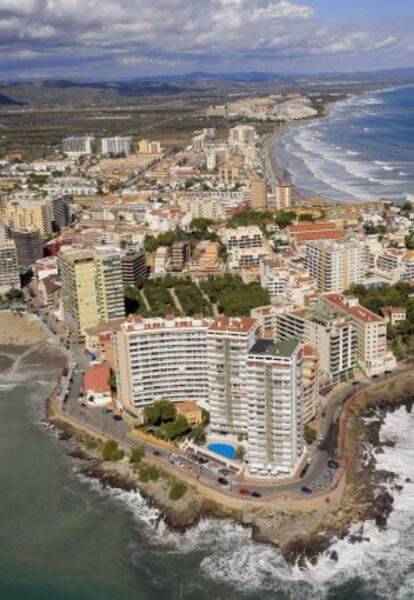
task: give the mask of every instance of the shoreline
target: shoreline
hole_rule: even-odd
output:
[[[48,422],[57,428],[61,440],[71,441],[72,446],[68,454],[83,464],[79,471],[83,476],[98,480],[102,486],[137,492],[153,507],[159,511],[158,520],[162,519],[174,530],[187,530],[206,518],[232,520],[251,529],[253,540],[278,547],[288,564],[305,566],[307,562],[316,563],[320,554],[327,552],[335,540],[347,537],[353,525],[360,524],[360,534],[351,536],[354,543],[363,540],[364,522],[374,520],[378,528],[384,528],[393,509],[393,498],[389,490],[391,484],[395,492],[401,489],[398,474],[376,470],[375,452],[381,452],[380,431],[381,423],[379,419],[367,426],[363,421],[375,412],[382,411],[382,420],[388,412],[403,406],[411,407],[414,400],[413,388],[414,372],[352,395],[343,420],[345,430],[342,453],[347,466],[334,490],[308,498],[281,498],[260,502],[255,505],[236,498],[228,498],[223,494],[199,485],[185,477],[176,476],[166,471],[149,454],[144,457],[142,465],[156,465],[160,473],[159,481],[143,483],[126,457],[118,463],[107,463],[101,457],[100,448],[91,450],[87,445],[92,438],[111,439],[105,436],[87,433],[84,427],[77,427],[58,411],[53,393],[46,402]],[[188,489],[182,500],[174,502],[169,499],[168,492],[174,481],[183,481]],[[363,449],[368,444],[373,448],[368,465]]]
[[[67,455],[80,462],[79,474],[99,481],[103,487],[139,492],[148,503],[159,511],[158,519],[163,519],[171,529],[184,530],[207,518],[232,520],[251,529],[253,540],[278,547],[289,564],[303,566],[309,561],[315,564],[319,555],[328,551],[334,540],[348,537],[352,525],[360,524],[359,534],[353,537],[354,543],[364,539],[364,521],[374,520],[378,528],[384,528],[394,505],[389,486],[396,492],[403,486],[398,474],[376,470],[375,453],[381,451],[380,433],[381,423],[388,412],[403,406],[410,410],[414,401],[414,370],[375,385],[348,398],[341,416],[340,454],[346,465],[338,484],[333,491],[304,498],[280,498],[250,503],[238,498],[228,497],[193,480],[184,473],[180,477],[164,470],[151,455],[145,455],[142,464],[156,466],[159,472],[158,481],[141,482],[129,461],[129,448],[120,444],[126,451],[127,456],[116,464],[102,460],[101,451],[103,442],[111,438],[88,429],[60,411],[56,401],[60,383],[58,378],[53,390],[44,400],[46,420],[57,429],[60,441],[70,442],[65,449]],[[188,489],[179,501],[172,501],[169,497],[170,486],[177,481],[183,481]],[[380,411],[380,417],[368,425],[363,420]],[[364,448],[368,445],[373,448],[368,463]],[[48,341],[45,334],[35,323],[40,339]],[[27,344],[25,348],[31,348],[34,344]]]
[[[312,117],[284,123],[281,130],[265,136],[263,145],[265,154],[268,158],[267,163],[271,165],[270,179],[279,179],[284,177],[283,172],[285,171],[288,179],[292,184],[296,198],[303,204],[314,198],[319,198],[325,202],[334,205],[352,204],[355,203],[361,204],[385,200],[382,196],[368,197],[364,200],[357,197],[342,199],[338,199],[332,198],[327,195],[298,187],[293,181],[292,173],[288,169],[283,169],[278,161],[277,153],[275,149],[275,145],[277,141],[284,133],[295,128],[299,128],[308,126],[318,121],[329,117],[332,109],[337,105],[369,95],[395,91],[410,88],[414,88],[414,84],[408,84],[389,87],[381,87],[353,93],[346,93],[344,97],[324,103],[320,113]]]

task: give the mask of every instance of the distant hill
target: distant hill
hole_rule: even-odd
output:
[[[26,104],[35,105],[87,105],[104,106],[128,104],[141,98],[175,96],[194,96],[215,99],[232,94],[268,93],[276,91],[309,90],[335,88],[343,91],[390,85],[414,84],[414,68],[373,71],[372,72],[297,74],[285,74],[254,72],[242,73],[217,73],[195,72],[179,75],[153,76],[144,76],[122,81],[86,81],[56,80],[16,81],[0,84],[0,105]]]

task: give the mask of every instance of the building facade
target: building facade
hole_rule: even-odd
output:
[[[6,293],[13,289],[20,289],[21,285],[20,286],[19,268],[16,247],[14,241],[2,241],[0,244],[0,294]]]

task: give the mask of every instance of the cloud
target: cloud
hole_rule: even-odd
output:
[[[400,41],[397,35],[386,30],[371,31],[351,25],[335,26],[320,22],[314,10],[306,1],[296,0],[0,0],[0,62],[9,59],[8,68],[38,68],[47,69],[48,65],[72,64],[87,73],[88,64],[95,69],[101,65],[105,73],[132,70],[136,72],[153,68],[161,72],[170,69],[187,70],[201,66],[219,68],[223,65],[232,66],[233,70],[245,70],[251,65],[263,64],[264,69],[274,68],[281,61],[312,56],[359,54],[388,51],[398,46]]]

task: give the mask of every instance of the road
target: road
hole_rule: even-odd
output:
[[[38,307],[35,311],[41,320],[43,328],[52,335],[63,351],[68,355],[70,368],[68,378],[62,380],[61,409],[69,418],[98,433],[112,438],[131,448],[135,446],[143,447],[153,462],[176,473],[177,477],[197,479],[201,483],[227,494],[239,495],[240,489],[247,489],[258,494],[264,498],[301,495],[301,488],[305,486],[316,492],[326,492],[335,486],[335,469],[328,469],[328,461],[334,458],[337,445],[338,429],[338,420],[342,406],[353,394],[369,387],[374,380],[367,380],[346,384],[342,388],[334,389],[325,400],[319,419],[320,440],[309,447],[297,471],[304,476],[279,482],[262,480],[243,479],[226,475],[220,469],[226,469],[226,464],[209,458],[208,464],[201,465],[179,450],[168,450],[156,443],[142,442],[132,433],[133,425],[127,421],[114,419],[114,412],[105,408],[90,407],[82,398],[83,382],[83,373],[90,367],[82,346],[67,337],[59,324],[47,310]],[[390,374],[381,376],[375,379],[376,383],[413,369],[413,365],[403,365]],[[225,478],[228,483],[225,487],[217,481],[219,477]],[[204,456],[200,448],[198,456]]]

